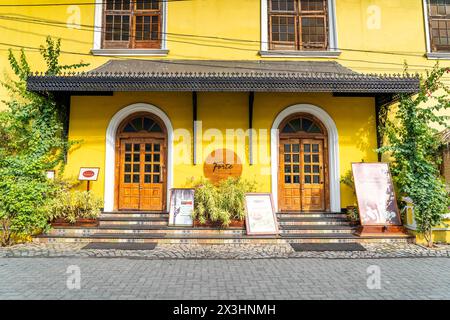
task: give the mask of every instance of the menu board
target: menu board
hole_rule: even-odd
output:
[[[271,194],[267,193],[248,193],[245,195],[246,217],[246,229],[248,235],[271,235],[278,234],[278,224],[274,210]]]
[[[361,225],[401,225],[401,220],[398,209],[392,179],[390,173],[388,163],[353,163],[352,168],[360,218]]]
[[[192,215],[194,211],[194,189],[171,189],[170,203],[169,214],[169,225],[176,226],[193,226],[193,220]]]

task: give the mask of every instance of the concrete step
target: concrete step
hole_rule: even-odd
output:
[[[108,217],[102,217],[102,215],[99,219],[99,225],[102,226],[106,224],[109,225],[115,224],[116,225],[149,225],[168,226],[168,216],[164,217],[114,217],[116,216],[111,217],[107,216]]]
[[[353,233],[357,230],[351,226],[343,225],[330,225],[332,226],[326,225],[281,225],[279,229],[281,234],[296,233],[300,234],[305,233],[319,233],[323,234],[327,233],[332,234],[341,234],[346,233],[348,234]]]
[[[350,222],[346,219],[340,218],[328,218],[308,217],[279,217],[278,222],[280,226],[291,225],[309,225],[313,226],[322,225],[322,226],[326,225],[330,226],[334,225],[335,226],[340,225],[351,226]]]
[[[310,212],[306,213],[292,212],[278,212],[277,215],[278,218],[339,218],[346,219],[347,215],[344,213],[340,213],[320,212]]]
[[[53,235],[44,235],[34,238],[34,241],[50,243],[59,242],[132,242],[143,243],[154,242],[162,244],[167,243],[217,244],[225,244],[229,243],[240,244],[246,243],[261,244],[300,243],[318,243],[363,242],[398,242],[405,243],[414,242],[414,237],[381,237],[375,238],[361,237],[351,234],[322,234],[318,233],[312,234],[293,234],[277,236],[250,236],[246,235],[218,234],[214,235],[202,233],[186,235],[184,234],[171,234],[147,232],[146,233],[132,234],[104,233],[98,233],[91,235],[72,236],[72,237]]]
[[[179,234],[183,235],[200,234],[211,234],[209,235],[223,234],[242,235],[246,233],[246,230],[241,228],[216,229],[212,228],[197,228],[175,227],[148,225],[138,225],[134,226],[126,225],[104,225],[97,228],[88,229],[84,228],[55,228],[50,230],[46,235],[70,236],[88,236],[97,233],[120,234],[143,234],[147,233],[170,234]]]
[[[100,217],[101,218],[167,218],[168,220],[168,213],[160,212],[132,212],[134,211],[126,212],[121,211],[117,212],[112,212],[102,213]]]

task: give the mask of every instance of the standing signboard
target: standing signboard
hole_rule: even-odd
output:
[[[279,233],[278,228],[278,224],[273,204],[272,198],[270,193],[247,193],[245,196],[246,222],[246,229],[248,235],[275,235]]]
[[[90,191],[90,181],[97,181],[98,179],[99,172],[100,168],[96,167],[81,167],[79,173],[78,180],[81,181],[87,181],[87,191]]]
[[[192,216],[194,211],[194,197],[195,189],[172,188],[170,197],[169,220],[169,225],[174,226],[193,226],[193,220]]]
[[[375,233],[396,232],[402,231],[402,228],[397,228],[403,225],[402,224],[398,208],[389,167],[387,163],[352,163],[352,169],[354,180],[355,188],[358,204],[359,215],[362,228],[361,232]]]

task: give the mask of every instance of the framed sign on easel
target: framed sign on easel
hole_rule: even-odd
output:
[[[352,163],[352,169],[361,225],[359,230],[359,234],[367,236],[372,235],[378,236],[382,234],[405,233],[401,220],[394,188],[388,163],[362,163]]]

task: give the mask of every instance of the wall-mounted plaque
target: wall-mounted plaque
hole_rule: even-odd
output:
[[[169,225],[176,226],[193,226],[193,220],[192,215],[194,211],[194,197],[195,189],[187,189],[175,188],[171,190],[169,213]]]
[[[237,178],[241,176],[242,172],[242,163],[240,159],[237,154],[233,151],[228,149],[219,149],[215,150],[206,158],[203,169],[205,177],[209,179],[214,184],[229,177]]]
[[[80,168],[80,170],[78,180],[83,181],[97,181],[99,173],[100,168]]]
[[[279,233],[278,228],[278,224],[274,209],[272,198],[270,193],[247,193],[245,196],[246,220],[246,229],[248,235],[274,235]]]
[[[367,225],[384,225],[401,226],[401,222],[390,171],[387,163],[352,163],[352,168],[361,224],[362,226]]]

